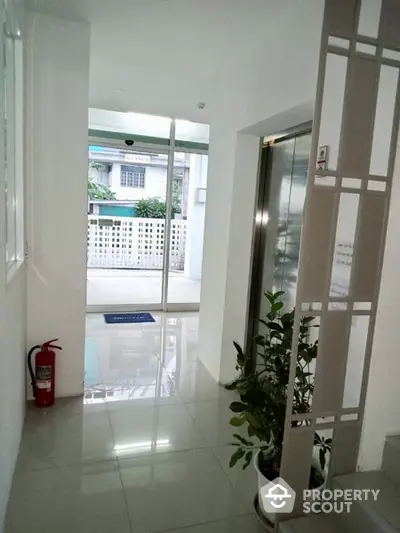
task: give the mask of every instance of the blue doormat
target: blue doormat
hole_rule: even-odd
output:
[[[109,324],[122,323],[137,323],[152,322],[156,321],[150,313],[119,313],[121,314],[115,313],[111,313],[109,314],[104,314],[105,322]]]

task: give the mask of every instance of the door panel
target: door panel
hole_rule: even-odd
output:
[[[90,145],[89,148],[88,201],[87,282],[87,305],[96,307],[119,306],[145,307],[149,305],[161,307],[165,225],[168,153],[138,151]]]
[[[171,226],[169,253],[168,288],[166,304],[199,304],[200,299],[204,230],[208,156],[201,154],[182,152],[174,152],[174,159],[172,193]]]

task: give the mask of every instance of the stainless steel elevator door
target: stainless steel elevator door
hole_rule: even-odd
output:
[[[253,265],[253,273],[249,319],[249,339],[260,331],[257,319],[264,316],[268,310],[268,303],[263,294],[267,291],[285,291],[284,301],[285,309],[289,310],[294,306],[296,293],[303,209],[305,200],[308,166],[311,143],[311,131],[299,135],[284,139],[268,146],[264,155],[265,163],[261,171],[259,207],[262,211],[263,219],[267,216],[268,220],[255,244],[259,248],[255,252],[254,257],[257,264]]]
[[[284,173],[280,176],[275,173],[271,178],[281,182],[279,198],[274,199],[278,206],[278,220],[275,238],[273,283],[271,288],[275,292],[281,290],[285,291],[285,307],[291,308],[295,302],[298,272],[302,217],[306,193],[306,189],[309,155],[311,144],[311,133],[293,138],[293,150],[291,160],[291,171],[289,175],[290,159],[290,153],[284,152],[287,157],[283,165]],[[271,241],[273,247],[274,235]]]

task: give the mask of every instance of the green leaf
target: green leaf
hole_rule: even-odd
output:
[[[236,433],[232,435],[234,437],[240,441],[243,445],[248,446],[253,446],[253,443],[251,441],[247,441],[245,438],[240,435]]]
[[[231,457],[229,464],[229,468],[233,468],[236,464],[245,454],[245,450],[244,450],[241,448],[240,448],[236,450]]]
[[[276,330],[280,332],[284,332],[283,331],[282,325],[277,322],[268,322],[267,324],[268,328],[272,330]]]
[[[245,356],[242,349],[238,343],[234,341],[233,343],[236,349],[237,353],[237,362],[240,367],[241,367],[244,365],[245,361]]]
[[[252,359],[247,359],[244,365],[244,375],[247,376],[251,375],[253,372],[254,363]]]
[[[231,418],[231,419],[229,423],[233,426],[235,427],[239,427],[241,426],[245,423],[245,419],[244,418],[235,417]]]
[[[232,412],[236,413],[240,413],[244,411],[245,411],[247,406],[243,403],[235,401],[236,402],[232,402],[229,407]]]
[[[248,436],[251,437],[255,436],[256,434],[256,433],[253,427],[249,424],[248,427]]]
[[[255,338],[255,343],[260,346],[265,346],[266,342],[265,337],[262,335],[257,335]]]
[[[308,364],[313,360],[314,356],[315,355],[311,352],[307,350],[302,350],[299,354],[299,358],[303,359],[306,364]]]
[[[257,417],[254,415],[250,413],[246,413],[245,417],[249,424],[256,430],[259,428],[260,428],[260,423]]]
[[[318,433],[315,433],[314,438],[314,444],[319,445],[321,445],[322,441],[321,438]]]
[[[224,387],[225,389],[230,391],[232,390],[236,390],[238,385],[238,381],[236,380],[231,383],[225,384]]]
[[[238,354],[243,355],[243,351],[241,347],[237,342],[233,341],[233,343],[236,349]]]
[[[288,323],[292,321],[293,321],[293,317],[292,313],[285,313],[285,314],[281,316],[281,322],[284,324]]]
[[[275,293],[273,294],[275,295],[273,295],[275,299],[277,299],[284,295],[285,293],[285,291],[281,290],[283,291],[279,291]]]
[[[251,459],[252,461],[253,451],[251,450],[247,452],[245,456],[245,460],[242,469],[244,470],[250,465]]]
[[[276,330],[271,330],[270,334],[270,338],[276,338],[281,339],[282,334],[283,333]]]
[[[282,309],[283,305],[283,303],[281,302],[275,302],[271,307],[271,312],[274,313],[275,313],[281,309]]]
[[[325,455],[325,451],[321,448],[319,451],[319,458],[320,462],[321,470],[324,471],[326,462]]]
[[[315,317],[302,317],[301,319],[301,323],[306,324],[310,323],[311,321],[315,320]]]

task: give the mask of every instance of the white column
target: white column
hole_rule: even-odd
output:
[[[188,198],[187,235],[186,239],[185,260],[184,272],[186,277],[195,280],[200,280],[202,273],[203,243],[204,237],[205,204],[204,198],[200,198],[199,195],[204,195],[207,184],[207,157],[199,154],[190,154],[190,161],[189,187]],[[201,189],[205,191],[198,191]]]
[[[78,395],[83,392],[86,292],[86,251],[87,219],[88,111],[90,28],[86,23],[71,21],[39,14],[30,14],[29,19],[27,51],[27,155],[28,263],[27,286],[28,291],[27,314],[27,345],[31,346],[58,337],[63,350],[57,357],[56,380],[56,396]]]
[[[247,311],[249,288],[255,201],[258,172],[259,140],[256,136],[247,135],[212,126],[210,136],[208,180],[203,265],[203,273],[200,308],[199,343],[199,358],[217,381],[226,382],[234,378],[236,374],[235,367],[236,362],[233,341],[244,343],[247,320]]]

